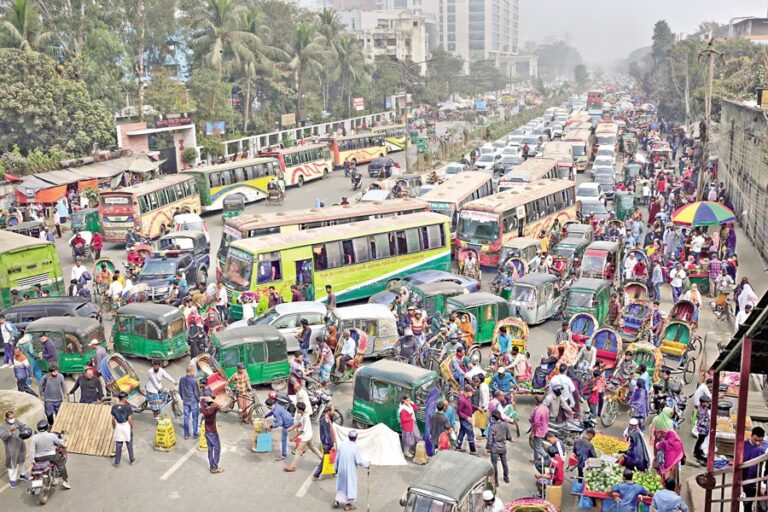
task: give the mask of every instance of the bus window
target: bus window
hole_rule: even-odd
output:
[[[183,184],[175,184],[173,187],[175,194],[176,198],[175,200],[177,201],[182,200],[185,196],[184,189],[182,185]]]
[[[236,168],[234,171],[235,177],[235,181],[238,183],[242,182],[246,180],[245,173],[243,168]]]
[[[225,185],[231,185],[233,182],[233,177],[232,172],[231,170],[227,170],[222,172],[222,184]]]
[[[354,249],[354,254],[356,262],[361,263],[369,261],[369,247],[365,238],[354,238],[352,242]]]
[[[407,250],[408,254],[411,254],[419,252],[422,250],[419,233],[417,228],[407,229],[405,233],[406,235]]]
[[[165,194],[165,189],[160,189],[155,192],[157,199],[158,203],[160,206],[164,206],[168,204],[167,197],[166,192]]]
[[[166,191],[168,198],[171,203],[175,202],[183,198],[183,193],[179,196],[179,191],[183,191],[180,186],[180,184],[175,184],[177,185],[169,186]],[[178,186],[178,191],[177,189]]]
[[[369,239],[371,250],[371,259],[381,259],[389,257],[392,255],[388,234],[377,234],[369,237]]]
[[[395,250],[397,255],[403,255],[408,254],[408,248],[407,244],[405,231],[398,231],[395,233],[396,245]]]
[[[422,244],[425,249],[434,249],[443,247],[445,244],[444,231],[442,225],[430,225],[422,228]]]
[[[258,284],[269,282],[282,280],[280,253],[278,252],[271,252],[258,255],[258,274],[257,278]]]
[[[356,263],[354,252],[353,244],[352,240],[345,240],[342,242],[343,260],[345,265],[350,265]]]
[[[140,207],[140,210],[142,214],[146,213],[150,211],[150,206],[148,202],[147,198],[144,194],[144,196],[140,196],[138,199]]]
[[[158,208],[159,206],[158,204],[158,200],[155,192],[150,192],[146,195],[147,197],[149,202],[150,208],[150,210],[154,210]]]
[[[221,186],[221,178],[220,173],[214,172],[209,175],[209,182],[211,187],[217,187]]]
[[[325,246],[321,244],[317,245],[314,245],[312,249],[314,262],[315,270],[326,270],[328,267],[327,263],[328,261]]]
[[[334,242],[330,242],[325,244],[325,250],[327,259],[328,269],[340,267],[344,265],[345,260],[344,260],[340,241],[336,241]]]

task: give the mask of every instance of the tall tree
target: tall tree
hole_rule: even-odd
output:
[[[55,48],[52,44],[55,39],[53,32],[42,30],[39,14],[30,0],[12,0],[0,27],[2,31],[3,47],[16,48],[26,53],[34,53],[39,52],[52,53]]]
[[[339,44],[339,36],[344,28],[340,16],[336,11],[325,8],[318,15],[318,32],[321,37],[325,47],[325,54],[323,68],[323,106],[324,110],[328,111],[328,102],[331,78],[331,72],[334,62],[339,56],[340,51]]]
[[[651,56],[655,67],[658,67],[668,55],[674,43],[674,35],[668,23],[664,19],[656,22],[653,30]]]
[[[338,55],[338,66],[341,83],[341,96],[343,100],[346,91],[346,100],[347,114],[351,113],[352,106],[351,97],[351,91],[354,84],[363,76],[364,72],[363,68],[361,64],[364,60],[360,47],[356,38],[348,35],[343,35],[339,38],[337,51]]]
[[[306,23],[301,22],[295,29],[293,36],[291,51],[292,57],[289,64],[294,73],[296,88],[296,117],[298,122],[304,121],[301,108],[304,91],[305,80],[309,74],[320,69],[322,65],[322,60],[324,52],[322,44],[318,39],[318,35],[314,27]]]
[[[575,81],[578,87],[583,87],[587,85],[589,81],[589,72],[587,68],[584,64],[579,64],[574,67],[573,73]]]
[[[196,22],[201,28],[193,35],[191,44],[197,61],[208,66],[223,76],[243,67],[244,62],[250,60],[257,60],[254,50],[260,43],[258,36],[248,30],[248,11],[245,5],[234,0],[206,0],[204,8],[198,15]]]

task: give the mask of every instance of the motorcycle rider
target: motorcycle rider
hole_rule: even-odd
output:
[[[128,228],[126,234],[125,241],[126,249],[129,249],[135,245],[140,244],[141,240],[139,236],[135,233],[134,234],[133,228]]]
[[[351,172],[351,183],[352,181],[353,190],[357,190],[361,188],[362,182],[362,174],[356,169],[358,168],[353,168]]]
[[[404,336],[401,337],[396,344],[399,358],[407,362],[411,363],[417,351],[418,345],[418,341],[412,330],[410,328],[406,328],[404,332]]]
[[[62,487],[66,489],[72,489],[68,481],[68,476],[64,457],[56,451],[58,446],[66,448],[64,442],[56,435],[48,431],[49,425],[48,420],[40,420],[37,424],[37,432],[31,437],[30,444],[30,456],[36,462],[43,462],[47,461],[51,462],[57,467],[62,480]]]

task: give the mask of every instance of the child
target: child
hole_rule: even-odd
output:
[[[542,473],[535,472],[536,483],[540,496],[544,497],[546,493],[546,487],[550,485],[553,486],[562,486],[564,482],[564,461],[556,445],[550,445],[547,450],[550,460],[548,470]]]
[[[704,441],[708,435],[711,421],[710,410],[711,398],[705,395],[700,398],[700,402],[697,411],[696,427],[698,436],[694,448],[694,456],[699,463],[703,465],[707,465],[707,459],[706,452],[701,449]]]
[[[588,405],[590,410],[593,415],[598,415],[600,411],[605,387],[605,379],[602,371],[596,368],[592,373],[592,379],[588,382],[586,387],[590,390],[587,400]]]
[[[438,441],[438,450],[451,450],[451,433],[453,432],[453,428],[449,425],[446,425],[444,431],[440,435]]]

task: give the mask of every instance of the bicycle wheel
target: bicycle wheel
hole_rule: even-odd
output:
[[[691,358],[688,358],[684,366],[683,375],[683,379],[686,385],[692,382],[695,375],[695,371],[696,367],[695,363],[695,359]]]
[[[615,421],[618,414],[618,401],[614,398],[609,398],[605,400],[600,416],[600,420],[603,426],[608,427],[612,425]]]

